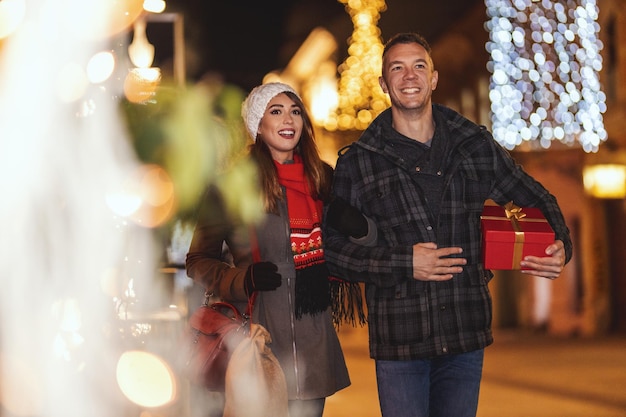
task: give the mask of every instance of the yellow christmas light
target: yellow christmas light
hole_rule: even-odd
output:
[[[354,26],[354,30],[349,42],[348,52],[349,56],[339,67],[340,76],[339,85],[339,102],[337,110],[331,113],[323,126],[328,130],[364,130],[371,121],[383,110],[389,105],[388,99],[379,86],[378,79],[381,70],[383,46],[380,33],[377,23],[380,17],[380,12],[386,10],[386,4],[384,0],[339,0],[346,8],[351,17]]]

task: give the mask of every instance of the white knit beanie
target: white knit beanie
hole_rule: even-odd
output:
[[[285,92],[290,92],[297,95],[293,88],[286,84],[278,82],[274,82],[260,85],[254,88],[243,102],[241,114],[247,129],[253,141],[256,141],[259,125],[270,100],[279,94]]]

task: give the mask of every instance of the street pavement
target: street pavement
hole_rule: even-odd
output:
[[[495,343],[486,349],[482,383],[477,417],[626,417],[626,335],[594,338],[552,336],[544,334],[505,330],[495,332]],[[380,417],[373,360],[369,359],[366,328],[344,328],[339,330],[339,334],[353,385],[327,399],[324,417]]]

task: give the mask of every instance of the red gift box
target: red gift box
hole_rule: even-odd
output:
[[[554,242],[554,232],[540,210],[536,208],[520,208],[509,202],[505,207],[494,205],[485,205],[481,216],[482,236],[483,262],[485,269],[506,270],[527,269],[520,266],[520,261],[526,256],[546,257],[545,249]]]

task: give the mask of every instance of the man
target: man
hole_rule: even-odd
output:
[[[383,417],[466,417],[476,415],[484,349],[493,342],[491,327],[491,299],[487,285],[493,274],[482,266],[480,216],[485,201],[489,198],[502,205],[512,200],[518,206],[540,208],[555,232],[556,241],[545,249],[546,257],[526,257],[521,264],[528,270],[522,272],[551,279],[557,278],[573,252],[569,232],[554,196],[519,167],[484,127],[477,125],[450,109],[432,103],[431,96],[438,83],[428,44],[419,34],[408,33],[395,36],[385,44],[380,85],[391,100],[391,107],[378,116],[357,141],[338,159],[334,180],[335,196],[355,207],[377,226],[378,239],[374,246],[360,245],[344,236],[330,212],[325,225],[325,255],[332,274],[365,283],[368,312],[370,354],[375,360],[380,405]]]

